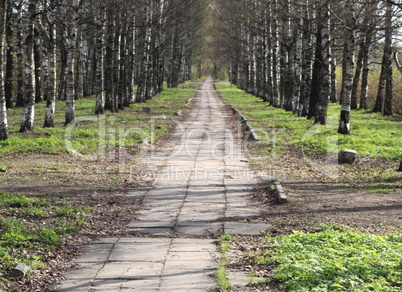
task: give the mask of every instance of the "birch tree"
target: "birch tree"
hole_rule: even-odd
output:
[[[75,59],[77,34],[78,14],[79,3],[78,0],[68,0],[68,9],[71,10],[66,20],[67,22],[67,37],[65,41],[66,45],[67,58],[66,71],[66,98],[65,121],[65,125],[75,122],[76,119],[75,114],[75,94],[74,71],[74,67]]]
[[[341,97],[341,105],[342,105],[340,117],[338,133],[343,134],[350,134],[350,119],[351,101],[351,97],[353,85],[353,77],[355,66],[355,42],[356,44],[355,35],[355,8],[353,3],[347,0],[344,9],[346,14],[345,29],[344,47],[343,54],[343,75]]]
[[[99,4],[98,8],[98,12],[96,17],[95,22],[97,30],[96,37],[96,81],[96,90],[95,88],[96,95],[96,99],[95,114],[99,115],[104,114],[104,102],[105,104],[104,95],[104,47],[105,39],[104,41],[105,35],[105,9],[103,4]]]
[[[8,127],[7,116],[6,101],[4,87],[3,63],[4,62],[0,62],[0,141],[8,139]],[[8,0],[0,0],[0,60],[4,59],[3,58],[3,47],[4,43],[3,36],[5,31],[6,23],[6,18],[7,4]]]
[[[28,19],[26,24],[24,49],[25,55],[25,87],[24,106],[24,110],[22,122],[20,129],[20,132],[32,131],[34,126],[35,110],[35,80],[34,57],[34,50],[33,48],[35,23],[37,4],[37,0],[29,0],[27,6],[28,4]]]
[[[14,22],[13,24],[15,14],[14,13],[14,8],[11,0],[6,0],[7,4],[6,15],[6,61],[7,59],[6,66],[5,85],[6,107],[9,108],[14,108],[14,97],[13,99],[14,91],[14,42],[13,38],[14,34]]]
[[[318,26],[317,51],[319,51],[317,55],[319,59],[315,61],[320,63],[315,65],[320,68],[316,74],[320,74],[320,82],[316,85],[318,86],[317,95],[314,113],[315,121],[314,123],[317,124],[325,125],[327,121],[327,110],[329,101],[330,85],[330,20],[329,5],[330,5],[328,1],[324,1],[321,5],[322,5],[319,10],[320,16],[319,15]]]
[[[386,115],[392,114],[392,39],[393,29],[392,25],[393,7],[391,3],[387,1],[385,4],[386,5],[385,24],[385,36],[383,54],[380,77],[376,100],[373,112],[380,112]],[[384,97],[386,101],[384,104]]]
[[[44,14],[44,18],[46,22],[46,27],[42,27],[42,34],[45,41],[44,47],[46,47],[45,54],[45,58],[48,62],[48,76],[46,76],[45,88],[44,88],[46,99],[47,104],[45,113],[44,128],[50,128],[55,126],[55,115],[56,99],[57,91],[56,93],[57,77],[57,39],[56,22],[56,18],[54,12],[48,12]]]
[[[23,27],[23,1],[20,1],[14,5],[16,5],[17,15],[16,47],[17,67],[17,88],[16,107],[24,107],[24,101],[25,97],[24,88],[25,88],[23,72],[24,68],[23,59],[23,38],[24,34]]]
[[[368,109],[367,99],[368,97],[368,81],[370,68],[369,67],[369,58],[370,50],[373,44],[373,39],[377,31],[377,20],[376,13],[379,1],[375,0],[370,0],[365,9],[365,13],[364,20],[362,29],[363,38],[362,45],[361,49],[363,54],[362,71],[362,77],[360,99],[360,109]]]
[[[392,49],[393,37],[393,31],[394,31],[392,19],[393,15],[393,8],[392,3],[388,2],[386,4],[385,29],[385,36],[384,51],[383,62],[385,63],[384,68],[386,72],[386,86],[384,103],[383,116],[389,116],[393,114],[393,78],[392,59],[392,55],[393,47]]]

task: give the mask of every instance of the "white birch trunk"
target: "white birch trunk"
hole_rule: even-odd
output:
[[[45,117],[44,127],[55,127],[55,113],[56,99],[57,91],[56,93],[57,73],[57,43],[56,24],[54,23],[54,19],[52,19],[49,29],[49,49],[48,47],[49,72],[47,90],[47,105]]]
[[[294,66],[294,85],[292,103],[292,110],[299,110],[298,105],[299,105],[300,91],[301,87],[302,65],[302,59],[303,37],[303,32],[301,28],[302,18],[303,13],[302,8],[303,3],[299,2],[300,3],[296,3],[297,9],[297,21],[294,39],[295,37]]]
[[[272,85],[273,89],[272,90],[273,93],[272,100],[271,104],[275,107],[279,107],[279,102],[278,97],[279,91],[278,80],[279,82],[278,71],[278,57],[279,53],[278,30],[278,19],[275,19],[275,17],[272,17],[272,73]],[[273,0],[272,5],[272,10],[274,16],[275,14],[277,18],[278,16],[278,4],[277,0]]]
[[[74,71],[76,47],[77,34],[78,8],[78,0],[71,0],[72,13],[68,29],[66,43],[67,57],[67,61],[66,72],[67,70],[66,79],[66,98],[65,121],[65,125],[67,125],[75,122],[76,119],[75,114],[75,92]]]
[[[344,72],[342,88],[341,101],[342,106],[338,132],[341,134],[350,134],[350,120],[351,98],[355,65],[355,34],[354,11],[353,2],[347,2],[345,8],[347,21],[346,22],[347,27],[345,31],[345,39],[343,56],[344,60],[343,64],[344,64],[343,72]]]
[[[307,116],[309,109],[310,94],[311,90],[312,71],[312,67],[314,55],[314,49],[312,35],[312,27],[311,23],[312,15],[311,1],[306,1],[303,8],[303,30],[302,53],[303,51],[302,60],[302,68],[300,92],[298,111],[298,116],[303,117]]]
[[[17,26],[17,42],[16,46],[17,62],[17,90],[16,107],[20,107],[24,106],[25,93],[24,92],[24,82],[23,71],[24,67],[23,60],[23,52],[22,54],[23,46],[23,37],[24,35],[22,21],[22,10],[23,4],[19,3],[18,7]]]
[[[102,3],[101,5],[98,18],[97,19],[97,30],[98,28],[96,43],[96,60],[97,64],[96,79],[96,103],[95,114],[99,115],[104,114],[104,106],[105,102],[104,93],[104,53],[105,31],[105,14],[104,9]]]
[[[25,52],[25,100],[23,117],[20,132],[32,131],[34,126],[35,112],[35,95],[34,91],[35,87],[35,80],[34,51],[33,47],[34,37],[34,24],[36,9],[36,0],[32,0],[28,3],[29,19],[26,25]]]
[[[8,138],[8,124],[7,117],[6,100],[5,96],[4,85],[3,62],[0,62],[0,141],[7,140]],[[0,60],[3,60],[3,52],[4,42],[3,37],[5,29],[6,24],[6,20],[7,0],[0,0]]]

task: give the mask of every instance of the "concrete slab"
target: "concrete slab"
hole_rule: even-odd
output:
[[[205,223],[203,224],[199,222],[181,222],[179,223],[178,223],[175,229],[177,232],[186,234],[190,235],[194,235],[198,236],[207,235],[211,233],[219,233],[223,232],[223,225],[220,223]]]
[[[57,291],[64,292],[88,292],[90,287],[91,287],[92,281],[90,280],[67,280],[60,285],[58,286]]]
[[[266,224],[255,224],[245,223],[229,222],[224,224],[224,230],[225,234],[240,235],[256,235],[260,234],[270,227],[272,227],[272,225]]]
[[[105,280],[109,279],[114,280],[118,279],[131,280],[137,280],[158,279],[163,269],[163,264],[158,262],[159,263],[149,262],[129,262],[131,263],[123,262],[113,262],[111,263],[106,263],[104,267],[100,270],[96,278],[98,280]]]
[[[158,289],[160,280],[156,279],[146,280],[138,279],[136,280],[96,280],[93,284],[93,290],[97,292],[102,292],[123,291],[150,291],[154,292]]]
[[[65,277],[69,280],[82,282],[91,281],[97,275],[98,271],[102,268],[103,264],[104,263],[80,263],[77,268],[69,271],[64,274]]]
[[[136,229],[143,228],[168,228],[172,229],[175,225],[176,224],[171,222],[153,221],[133,221],[127,225],[128,228],[132,228]]]

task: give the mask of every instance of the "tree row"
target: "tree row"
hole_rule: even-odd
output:
[[[0,0],[0,58],[5,61],[0,63],[0,140],[8,139],[7,108],[24,107],[20,132],[33,131],[36,103],[46,101],[47,105],[44,127],[55,127],[55,101],[65,101],[65,125],[75,122],[75,100],[87,96],[96,96],[95,114],[103,114],[106,109],[116,113],[133,103],[145,102],[163,90],[164,79],[169,87],[174,87],[190,78],[192,59],[198,24],[201,20],[200,10],[204,4],[199,0],[103,0]],[[134,93],[135,85],[139,86]]]
[[[369,73],[372,67],[380,63],[381,71],[376,101],[372,108],[376,112],[381,112],[385,115],[393,115],[393,45],[401,18],[401,5],[394,1],[384,0],[341,1],[323,0],[248,0],[244,1],[220,0],[211,6],[218,20],[219,39],[218,48],[229,64],[229,78],[232,83],[252,94],[260,97],[274,106],[297,112],[299,116],[314,119],[315,124],[326,124],[329,101],[340,102],[342,106],[338,132],[342,134],[350,134],[350,110],[360,108],[365,109],[369,108],[368,97]],[[342,84],[337,85],[338,66],[342,71]]]

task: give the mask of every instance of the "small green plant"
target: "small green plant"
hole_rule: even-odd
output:
[[[25,214],[35,217],[40,218],[45,218],[47,216],[47,212],[44,209],[36,207],[31,207],[33,208],[28,208],[25,210]]]
[[[402,234],[394,234],[387,237],[372,235],[364,235],[356,233],[336,230],[330,228],[321,232],[306,234],[302,232],[295,232],[288,236],[281,236],[274,238],[267,238],[267,241],[275,245],[275,250],[273,254],[266,258],[267,262],[278,266],[271,275],[271,281],[282,283],[283,288],[287,291],[395,291],[401,291],[402,281]]]
[[[232,235],[228,234],[224,234],[220,236],[220,238],[219,243],[221,251],[224,252],[227,250],[231,243],[235,241],[235,237]]]
[[[53,250],[62,243],[62,239],[61,238],[54,230],[47,228],[40,228],[37,232],[36,240],[41,243],[45,244],[46,245],[48,249],[52,249]]]
[[[54,251],[62,244],[63,240],[72,234],[80,231],[82,227],[85,223],[85,219],[82,214],[91,210],[91,208],[78,208],[69,203],[61,201],[52,202],[52,198],[31,198],[24,196],[18,196],[5,193],[0,193],[0,207],[2,216],[0,218],[0,273],[9,269],[19,262],[23,263],[29,266],[33,269],[38,269],[46,267],[40,254],[36,254],[36,251]]]
[[[216,273],[218,285],[220,291],[225,292],[229,291],[229,290],[231,286],[227,278],[227,275],[225,263],[221,263]]]
[[[220,265],[216,273],[218,285],[220,291],[225,292],[229,291],[229,290],[231,286],[227,278],[227,275],[226,266],[229,261],[228,257],[225,253],[228,249],[231,243],[236,241],[235,237],[232,235],[228,234],[224,234],[220,236],[219,243],[220,249],[223,254],[222,253],[221,261]]]
[[[59,217],[66,217],[70,216],[76,212],[77,212],[77,209],[71,206],[65,206],[56,210],[56,215]]]

